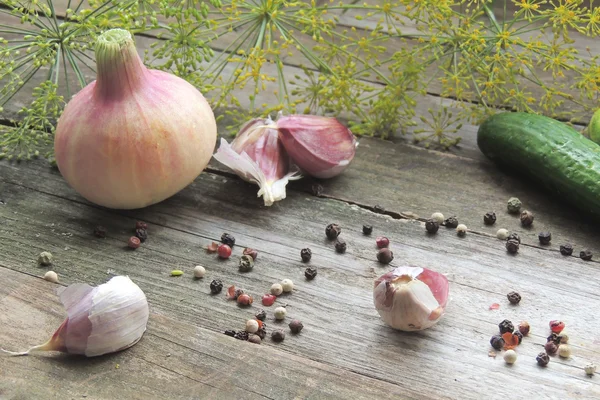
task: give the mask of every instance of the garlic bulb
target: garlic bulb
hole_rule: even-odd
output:
[[[127,276],[115,276],[107,282],[96,287],[85,284],[72,284],[60,292],[60,299],[67,312],[68,316],[49,340],[41,345],[35,346],[24,352],[12,352],[1,349],[5,352],[14,355],[26,355],[33,351],[57,351],[73,354],[79,354],[92,357],[123,350],[132,346],[138,342],[145,331],[149,316],[149,310],[146,297],[142,290]]]
[[[288,181],[301,178],[296,169],[290,171],[289,158],[278,138],[278,131],[274,128],[272,119],[253,119],[245,124],[230,145],[223,137],[219,148],[213,157],[218,161],[235,171],[238,176],[247,181],[256,184],[260,187],[257,196],[263,196],[265,206],[270,206],[276,201],[283,200],[286,196],[285,188]]]
[[[401,266],[379,277],[374,284],[374,304],[379,314],[387,324],[396,329],[406,331],[416,331],[428,328],[438,322],[444,311],[448,301],[449,286],[447,278],[441,274],[425,268],[409,266]]]

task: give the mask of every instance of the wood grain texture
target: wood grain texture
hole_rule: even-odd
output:
[[[0,209],[0,265],[13,271],[39,276],[46,270],[35,265],[36,254],[45,249],[55,253],[55,269],[65,284],[76,282],[101,283],[109,272],[129,275],[146,292],[153,311],[183,324],[212,332],[210,348],[220,347],[221,340],[235,342],[220,333],[225,329],[239,329],[254,310],[242,309],[221,297],[208,295],[208,283],[214,276],[247,290],[258,300],[271,284],[287,277],[296,283],[294,294],[280,298],[276,304],[288,304],[289,317],[302,319],[306,328],[299,337],[289,336],[279,345],[268,340],[261,346],[276,350],[281,358],[297,357],[347,371],[399,388],[403,395],[430,398],[509,398],[517,391],[539,394],[539,398],[592,398],[600,395],[600,385],[583,374],[582,366],[600,356],[599,323],[591,311],[599,307],[597,265],[526,245],[516,257],[508,256],[501,241],[473,233],[462,239],[443,229],[436,236],[428,237],[419,221],[395,220],[337,200],[315,198],[291,189],[286,200],[268,209],[255,197],[256,187],[237,180],[204,172],[190,187],[165,202],[139,211],[117,212],[92,206],[67,187],[59,174],[37,162],[14,167],[2,162],[0,166],[0,191],[6,203]],[[364,237],[359,229],[365,221],[376,226],[373,235],[385,234],[390,237],[395,255],[394,266],[406,263],[427,266],[449,275],[452,299],[442,322],[425,332],[406,334],[385,327],[372,306],[372,279],[390,269],[375,262],[374,237]],[[500,357],[488,358],[489,338],[497,332],[497,324],[505,318],[530,321],[532,333],[518,349],[520,360],[511,368],[506,367]],[[574,355],[570,360],[554,358],[547,369],[538,368],[534,361],[548,333],[548,320],[558,318],[568,324]],[[202,247],[226,231],[236,236],[235,258],[222,262],[204,251]],[[123,246],[136,218],[150,222],[150,240],[136,251],[127,251]],[[349,251],[343,255],[336,254],[324,236],[324,226],[331,222],[341,223]],[[260,252],[253,272],[241,275],[237,270],[237,257],[246,245]],[[303,279],[304,266],[299,259],[299,249],[308,246],[314,251],[311,263],[319,268],[319,276],[309,283]],[[27,346],[14,329],[3,340],[11,349]],[[208,274],[204,281],[193,281],[190,270],[198,263],[207,266]],[[91,231],[98,222],[107,225],[110,234],[102,241],[91,236]],[[519,307],[508,306],[505,295],[512,290],[520,291],[524,299]],[[173,322],[152,319],[152,329],[171,333]],[[154,346],[158,351],[182,354],[187,350],[176,350],[159,341]],[[181,278],[171,278],[168,273],[176,266],[187,273]],[[246,385],[250,379],[236,372],[235,378]],[[502,304],[499,311],[487,310],[494,301]],[[32,382],[39,372],[24,371]],[[28,299],[36,307],[43,307],[44,301]],[[146,348],[134,348],[145,359]],[[199,343],[194,341],[185,348],[197,349]],[[12,312],[10,319],[28,318]],[[279,324],[268,320],[269,329]],[[291,373],[284,365],[282,375]],[[274,398],[290,398],[285,393]]]

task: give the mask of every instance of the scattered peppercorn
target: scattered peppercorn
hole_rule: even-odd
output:
[[[315,278],[317,275],[317,269],[313,267],[307,267],[305,271],[305,276],[307,280],[311,280]]]
[[[283,320],[285,317],[287,313],[285,307],[277,307],[274,311],[274,316],[276,320]]]
[[[296,319],[293,319],[288,325],[290,329],[293,334],[298,334],[303,329],[303,325],[302,322]]]
[[[237,297],[237,303],[242,306],[248,306],[252,304],[253,300],[252,296],[249,295],[245,293],[241,294]]]
[[[597,369],[595,364],[591,363],[588,363],[584,368],[585,373],[589,376],[593,376],[595,374],[596,370]]]
[[[259,344],[263,341],[262,340],[259,335],[255,334],[250,334],[248,338],[248,341],[255,344]]]
[[[140,247],[140,243],[141,243],[140,239],[135,236],[133,236],[129,238],[128,243],[128,247],[133,248],[131,249],[136,249]]]
[[[508,229],[502,228],[497,231],[496,235],[498,239],[504,240],[508,239],[509,233]]]
[[[522,343],[523,335],[520,331],[520,330],[517,329],[517,330],[513,332],[513,336],[514,335],[518,337],[518,344],[520,344]]]
[[[335,248],[338,253],[345,253],[347,248],[347,245],[345,241],[340,239],[337,239],[335,243]]]
[[[492,225],[496,222],[497,218],[495,212],[487,212],[484,216],[483,218],[485,226],[486,225]]]
[[[521,244],[521,240],[519,235],[516,233],[510,233],[508,237],[507,236],[507,240],[515,240],[520,244]]]
[[[257,320],[264,321],[266,319],[266,315],[267,315],[265,310],[260,309],[260,310],[256,312],[255,317]]]
[[[276,296],[278,296],[282,294],[283,292],[283,288],[281,284],[277,283],[276,283],[272,285],[270,289],[270,293]]]
[[[232,248],[235,246],[235,238],[231,235],[228,233],[223,233],[221,237],[221,243],[228,245],[231,249]]]
[[[459,224],[458,219],[454,216],[452,216],[448,218],[442,223],[448,228],[456,228]]]
[[[464,224],[459,224],[456,229],[457,235],[462,237],[466,235],[467,231],[467,226]]]
[[[226,330],[224,333],[225,335],[233,337],[236,335],[236,331],[232,330]]]
[[[530,326],[528,322],[524,321],[523,321],[518,325],[518,329],[522,335],[526,336],[529,334],[530,330]]]
[[[59,280],[58,275],[56,272],[52,271],[48,271],[44,274],[43,278],[47,281],[54,283],[58,283]]]
[[[386,209],[383,206],[379,205],[375,205],[373,208],[373,210],[374,212],[382,214],[385,213]]]
[[[140,229],[148,230],[148,224],[142,221],[137,221],[135,225],[135,230]]]
[[[45,266],[52,264],[53,256],[50,252],[44,251],[40,253],[38,257],[38,264]]]
[[[563,244],[565,245],[560,245],[559,249],[561,254],[565,256],[571,256],[573,252],[573,246],[570,244]]]
[[[275,300],[276,300],[276,296],[271,294],[264,294],[262,298],[262,303],[263,305],[268,307],[274,304]]]
[[[363,234],[368,235],[372,234],[373,228],[371,225],[363,225],[362,232],[363,230]]]
[[[259,329],[255,334],[263,341],[266,336],[266,326],[263,322],[263,326],[259,328]]]
[[[389,264],[394,258],[393,252],[388,248],[383,248],[378,251],[377,255],[377,259],[380,263],[385,264]]]
[[[543,367],[547,366],[550,360],[550,359],[547,353],[543,352],[541,352],[537,355],[536,360],[536,361],[538,365]]]
[[[279,329],[275,330],[274,330],[271,335],[272,340],[276,342],[280,342],[284,340],[285,338],[285,333],[283,330]]]
[[[248,272],[252,270],[254,266],[254,261],[252,257],[248,255],[242,255],[239,261],[239,271],[242,272]]]
[[[558,355],[563,358],[569,358],[571,354],[571,347],[567,344],[560,344],[558,347]]]
[[[218,255],[219,257],[223,259],[227,259],[231,256],[232,252],[232,251],[231,247],[226,244],[222,244],[218,246],[218,251],[217,249]]]
[[[221,292],[223,287],[223,284],[221,280],[215,279],[211,281],[210,285],[210,289],[212,294],[217,294]]]
[[[569,339],[569,338],[568,334],[563,331],[557,336],[558,344],[564,344],[568,343]]]
[[[320,196],[323,192],[324,191],[324,187],[321,184],[315,183],[311,185],[311,191],[312,195],[316,196]]]
[[[432,219],[430,219],[425,222],[425,227],[428,233],[435,234],[439,229],[439,223],[436,221]]]
[[[505,352],[503,356],[504,361],[508,364],[513,364],[516,362],[517,358],[517,354],[514,350],[510,349]]]
[[[565,326],[564,322],[555,320],[551,320],[549,324],[550,328],[553,333],[560,334],[562,330],[563,330]]]
[[[499,325],[499,329],[501,334],[508,332],[512,333],[514,331],[514,327],[513,323],[509,320],[505,319]]]
[[[248,332],[244,331],[239,331],[235,333],[234,337],[235,339],[247,341],[249,337],[249,336]]]
[[[580,257],[582,260],[589,261],[592,259],[593,255],[593,254],[589,249],[588,251],[587,249],[580,252]]]
[[[253,261],[256,260],[257,256],[257,252],[255,249],[249,248],[245,248],[243,252],[243,255],[246,255],[252,257]]]
[[[544,347],[546,352],[550,355],[555,355],[558,350],[558,346],[552,341],[550,341],[546,343]]]
[[[339,236],[341,232],[341,227],[337,224],[332,224],[334,223],[327,225],[325,232],[327,237],[331,240],[335,239]]]
[[[551,238],[551,233],[549,232],[540,232],[538,236],[539,240],[539,241],[542,245],[546,245],[550,244]]]
[[[292,280],[288,279],[284,279],[280,282],[283,292],[284,292],[288,293],[293,291],[294,285]]]
[[[505,344],[505,342],[503,338],[499,335],[493,335],[490,341],[491,346],[496,350],[502,350]]]
[[[376,238],[376,244],[378,248],[387,248],[389,245],[390,240],[386,237],[381,236]]]
[[[211,244],[206,247],[207,252],[212,253],[217,252],[218,250],[219,244],[215,242],[212,242]]]
[[[521,297],[519,293],[513,291],[513,292],[508,293],[507,296],[508,299],[511,304],[516,305],[521,301]]]
[[[303,248],[300,253],[302,261],[304,262],[308,262],[310,261],[312,256],[312,252],[310,248]]]
[[[520,217],[521,224],[524,226],[531,226],[534,220],[534,214],[527,210],[525,210],[521,212]]]
[[[560,344],[560,340],[558,334],[556,333],[551,333],[547,338],[547,342],[554,342],[557,346]]]
[[[175,277],[180,276],[181,276],[185,273],[181,270],[172,270],[170,274],[170,275]]]
[[[516,197],[512,197],[511,199],[510,197],[507,203],[507,209],[509,213],[513,213],[514,214],[519,213],[520,209],[522,205],[521,201],[517,198]]]
[[[518,241],[513,239],[509,239],[506,243],[506,248],[509,253],[514,254],[518,252],[519,248],[519,243]]]
[[[440,224],[444,222],[444,216],[442,213],[438,212],[434,212],[431,216],[430,218],[438,222],[438,224]]]
[[[147,231],[144,229],[136,229],[135,231],[135,235],[139,240],[140,238],[140,242],[144,243],[147,239],[148,235],[147,236]]]
[[[94,228],[94,235],[99,238],[105,238],[107,233],[107,229],[103,226],[102,226],[99,225]]]

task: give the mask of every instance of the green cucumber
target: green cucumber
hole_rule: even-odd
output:
[[[549,117],[521,112],[502,112],[489,118],[478,128],[477,139],[478,146],[484,155],[498,164],[515,170],[542,184],[561,198],[587,213],[600,217],[600,146],[587,138],[568,125]]]
[[[588,126],[588,134],[591,140],[595,142],[596,143],[600,144],[600,109],[599,109],[594,112],[594,113],[592,117]]]

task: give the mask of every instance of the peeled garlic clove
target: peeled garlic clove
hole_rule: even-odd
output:
[[[350,163],[354,157],[357,144],[356,139],[349,129],[339,122],[336,118],[311,115],[292,115],[288,116],[280,116],[276,122],[280,139],[292,160],[304,171],[311,176],[319,178],[331,178],[341,173]]]
[[[126,276],[116,276],[107,282],[96,287],[92,287],[86,284],[73,284],[64,289],[60,294],[60,299],[69,315],[49,340],[41,345],[35,346],[24,352],[12,352],[1,349],[5,352],[14,355],[26,355],[33,351],[57,351],[73,354],[80,354],[92,357],[123,350],[132,346],[138,342],[145,331],[149,315],[149,310],[146,297],[142,290]]]
[[[215,159],[235,171],[238,176],[245,180],[256,184],[260,187],[257,196],[263,196],[264,204],[268,206],[286,197],[285,188],[289,180],[299,179],[301,177],[296,170],[290,171],[289,157],[278,138],[278,132],[275,128],[272,119],[253,119],[245,124],[230,145],[225,139],[221,139],[220,147],[214,155]]]
[[[404,331],[416,331],[428,328],[438,322],[444,311],[448,301],[449,286],[447,278],[443,275],[434,271],[424,268],[409,266],[401,266],[379,277],[374,284],[374,303],[377,310],[384,321],[393,328]]]

